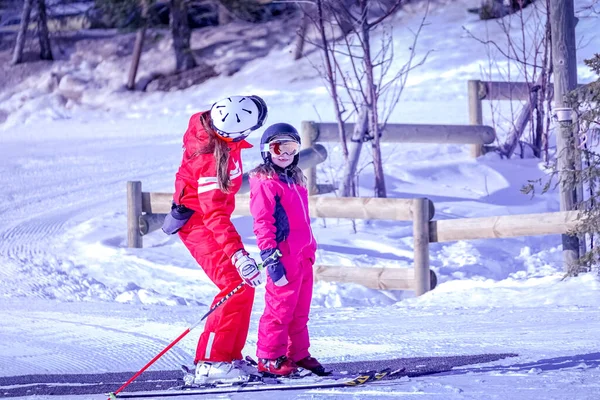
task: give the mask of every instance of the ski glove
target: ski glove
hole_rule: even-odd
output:
[[[263,282],[263,278],[259,269],[254,259],[251,258],[245,250],[241,249],[236,252],[232,257],[232,262],[235,266],[240,276],[246,284],[252,287],[257,287]]]
[[[284,286],[289,283],[286,277],[286,272],[284,266],[280,260],[281,253],[276,249],[267,249],[262,251],[261,252],[261,257],[263,260],[263,265],[267,270],[267,272],[273,281],[276,286]]]

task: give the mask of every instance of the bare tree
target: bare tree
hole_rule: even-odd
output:
[[[594,0],[594,1],[582,7],[581,11],[589,15],[593,15],[597,16],[600,15],[600,0]]]
[[[49,36],[49,31],[47,23],[47,12],[45,0],[24,0],[20,25],[17,36],[13,53],[12,64],[15,65],[21,63],[23,60],[23,55],[32,12],[34,4],[37,6],[37,32],[40,49],[40,58],[43,60],[53,60],[53,58]]]
[[[188,14],[187,9],[186,0],[170,0],[171,12],[170,24],[173,40],[173,47],[176,58],[176,71],[179,72],[191,69],[197,66],[197,64],[193,56],[190,43],[191,35],[191,31],[187,20]]]
[[[37,0],[38,6],[37,27],[38,25],[38,36],[40,48],[40,58],[44,60],[53,60],[53,58],[49,36],[49,31],[47,21],[46,0]]]
[[[386,123],[399,100],[409,71],[413,66],[417,37],[424,24],[424,19],[415,33],[409,56],[409,61],[398,70],[394,72],[393,36],[390,28],[386,29],[383,22],[401,8],[405,0],[382,1],[378,0],[359,0],[352,2],[328,0],[316,0],[317,10],[316,17],[311,17],[318,33],[318,39],[310,42],[322,50],[324,68],[318,68],[325,80],[334,104],[337,124],[346,162],[340,194],[346,197],[355,194],[355,181],[358,161],[363,143],[370,142],[375,180],[374,196],[379,197],[387,197],[383,168],[380,139]],[[344,123],[353,117],[357,120],[349,149],[346,144],[346,135]],[[375,31],[382,37],[380,47],[373,46],[372,36]],[[342,59],[349,61],[349,66],[344,68]],[[417,66],[425,61],[426,55]]]
[[[218,6],[218,24],[221,25],[225,25],[229,23],[233,20],[233,16],[231,12],[221,3],[219,3]]]
[[[310,19],[306,13],[303,13],[300,26],[299,27],[297,33],[295,48],[294,53],[294,60],[298,60],[302,58],[307,30]],[[322,9],[322,6],[319,7]]]
[[[140,0],[142,12],[141,13],[141,26],[138,30],[136,34],[136,41],[135,41],[131,64],[128,78],[128,82],[126,86],[128,90],[134,90],[136,78],[144,43],[147,28],[148,24],[148,0]]]
[[[32,8],[33,0],[25,0],[23,6],[20,26],[18,31],[12,60],[12,64],[15,65],[22,62],[24,49],[30,18]]]
[[[550,83],[553,71],[549,11],[549,0],[526,3],[513,2],[511,6],[514,10],[512,14],[496,21],[504,33],[503,39],[490,40],[477,37],[465,29],[471,37],[488,47],[488,53],[491,60],[490,69],[484,73],[490,77],[494,74],[502,76],[502,80],[526,82],[529,92],[529,99],[525,101],[520,111],[515,110],[512,96],[505,100],[510,101],[510,112],[508,116],[502,114],[497,106],[490,101],[490,105],[495,125],[505,124],[509,127],[505,142],[492,149],[500,153],[503,157],[510,158],[517,148],[522,148],[521,157],[525,155],[525,148],[531,149],[534,156],[548,161],[548,138],[551,128],[551,121],[549,117],[553,95],[553,89]],[[523,13],[522,8],[531,3],[532,10],[526,18]],[[529,137],[522,140],[529,126]],[[506,62],[499,63],[499,58]],[[518,36],[513,33],[520,32]]]

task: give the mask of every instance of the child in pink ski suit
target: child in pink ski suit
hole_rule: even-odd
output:
[[[250,208],[254,221],[254,231],[268,277],[266,286],[265,309],[259,323],[257,348],[258,368],[260,372],[283,376],[296,372],[299,366],[319,374],[326,374],[322,365],[310,356],[309,345],[308,321],[313,287],[313,267],[317,245],[311,230],[308,206],[308,194],[302,172],[297,166],[300,137],[293,126],[282,122],[266,128],[261,140],[261,153],[264,163],[250,172]]]

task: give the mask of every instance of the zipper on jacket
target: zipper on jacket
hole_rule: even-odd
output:
[[[293,186],[294,190],[298,197],[302,205],[303,212],[304,216],[309,228],[310,234],[310,240],[309,244],[312,244],[313,240],[313,236],[312,229],[309,216],[307,214],[307,209],[308,205],[305,206],[302,197],[299,193],[297,189],[297,184],[293,184]]]

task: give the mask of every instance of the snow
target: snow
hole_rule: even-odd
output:
[[[218,77],[184,91],[164,93],[126,92],[123,88],[129,57],[116,55],[122,43],[111,39],[95,41],[97,47],[77,50],[70,58],[0,93],[0,109],[8,116],[0,128],[0,375],[136,371],[206,312],[216,290],[178,239],[158,231],[144,237],[144,249],[126,248],[126,181],[141,180],[144,191],[171,192],[181,153],[181,139],[190,114],[227,95],[251,93],[262,96],[270,106],[268,122],[335,121],[327,92],[313,66],[319,63],[319,54],[313,51],[306,60],[292,61],[291,46],[274,46],[267,56],[246,63],[236,75]],[[517,357],[375,387],[285,393],[291,398],[392,398],[416,396],[425,399],[595,399],[600,391],[600,356],[597,337],[600,331],[600,281],[594,273],[563,280],[561,243],[559,235],[462,241],[431,244],[431,266],[439,278],[438,288],[416,299],[410,291],[378,291],[351,284],[316,283],[310,325],[313,355],[323,361],[502,353],[518,353]],[[555,191],[532,197],[519,193],[522,185],[545,176],[544,164],[533,158],[502,160],[492,153],[473,161],[466,145],[385,145],[384,152],[387,189],[390,197],[428,196],[436,205],[436,220],[558,211],[560,201]],[[485,71],[490,62],[485,48],[466,34],[463,26],[478,36],[504,40],[496,21],[482,22],[464,9],[479,5],[477,0],[435,1],[416,49],[421,57],[433,49],[424,65],[411,72],[402,99],[388,122],[440,124],[468,124],[467,79],[499,79],[508,63],[497,60],[498,69]],[[412,266],[411,224],[386,221],[356,221],[356,234],[350,220],[313,219],[313,227],[319,246],[317,263],[325,265],[407,267]],[[581,13],[576,32],[582,43],[577,52],[580,84],[595,78],[582,62],[600,48],[597,17]],[[417,4],[394,19],[396,66],[404,65],[407,46],[424,10]],[[150,368],[175,370],[180,363],[191,363],[201,325]],[[140,75],[173,67],[166,38],[144,52]],[[341,150],[332,142],[326,145],[330,156],[318,169],[319,182],[340,182]],[[246,354],[255,355],[257,322],[263,306],[264,289],[258,289]],[[249,251],[258,255],[249,216],[233,219]],[[360,196],[371,196],[373,177],[368,165],[360,175]],[[261,159],[256,149],[244,153],[244,170],[252,167]],[[105,398],[101,396],[68,396],[70,400]],[[484,120],[491,124],[490,107],[485,105]],[[577,0],[575,9],[582,10],[590,1]],[[249,138],[256,145],[260,132]],[[29,396],[39,400],[54,396]]]

